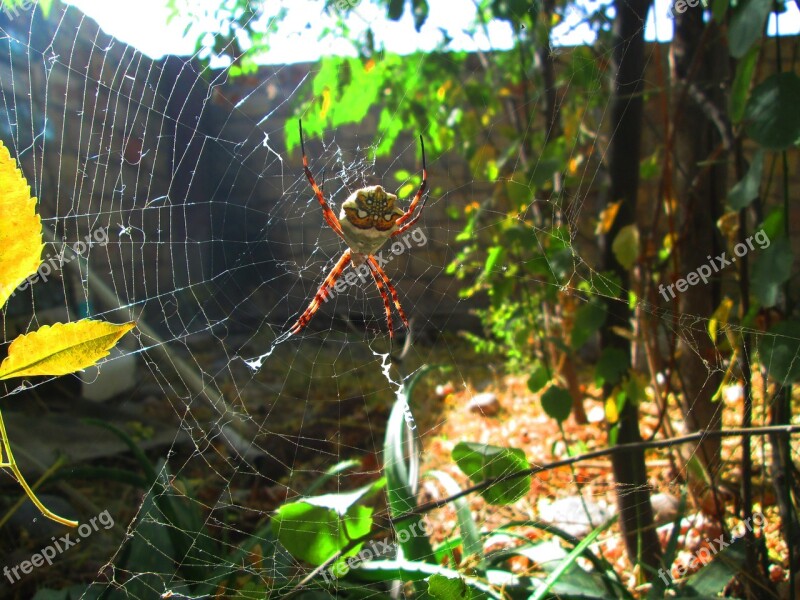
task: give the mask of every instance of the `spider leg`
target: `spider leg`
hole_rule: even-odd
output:
[[[388,276],[372,256],[368,256],[367,260],[372,270],[378,274],[382,278],[392,297],[393,302],[406,328],[409,329],[409,323],[405,313],[400,303],[397,292],[390,280]],[[389,302],[382,290],[382,292],[385,301]],[[382,287],[378,284],[379,289]]]
[[[422,212],[427,201],[428,195],[423,200],[418,212],[416,216],[410,221],[392,233],[390,237],[396,236],[404,232],[414,226],[419,220],[421,218]]]
[[[390,338],[391,340],[393,337],[393,324],[391,312],[391,306],[383,278],[381,276],[374,268],[371,262],[367,262],[368,266],[383,300],[386,316]]]
[[[302,121],[299,120],[300,139],[303,165],[305,174],[315,194],[318,201],[322,207],[324,220],[343,240],[344,236],[339,220],[326,201],[322,191],[315,181],[308,164],[308,160],[305,152],[302,128]]]
[[[348,248],[342,255],[336,264],[327,276],[315,295],[308,307],[291,328],[289,332],[293,335],[301,331],[310,321],[326,299],[334,285],[348,264],[351,260],[351,250]]]
[[[402,224],[411,217],[420,201],[427,188],[427,172],[425,159],[424,142],[421,134],[420,139],[422,159],[422,164],[423,168],[422,173],[422,180],[419,188],[407,211],[403,215],[398,218],[396,222],[398,226],[404,225]],[[424,201],[423,204],[420,208],[420,213],[424,207]],[[397,231],[392,235],[397,235]],[[406,228],[402,228],[404,231]]]

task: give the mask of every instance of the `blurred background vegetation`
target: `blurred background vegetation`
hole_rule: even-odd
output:
[[[144,479],[130,483],[149,490],[135,526],[138,536],[111,561],[121,579],[88,592],[141,598],[159,587],[137,574],[172,572],[182,593],[251,597],[585,598],[715,596],[795,598],[800,564],[794,385],[800,375],[800,332],[795,265],[800,124],[797,37],[766,37],[767,18],[789,10],[783,2],[715,0],[707,7],[676,4],[671,42],[645,42],[645,25],[653,5],[648,0],[621,0],[596,5],[565,0],[474,0],[476,19],[468,34],[478,37],[499,21],[512,32],[510,49],[453,50],[444,30],[435,48],[403,56],[388,52],[377,39],[381,21],[355,31],[349,18],[369,3],[383,9],[387,23],[412,16],[417,32],[427,24],[428,0],[337,0],[318,3],[336,24],[323,34],[349,42],[353,54],[323,57],[291,98],[282,144],[297,156],[299,118],[310,141],[375,117],[376,127],[369,147],[377,159],[390,159],[419,133],[425,139],[429,172],[445,170],[448,156],[467,167],[464,177],[448,172],[448,180],[472,186],[469,200],[439,205],[455,231],[442,277],[454,278],[476,321],[458,333],[469,349],[524,383],[528,402],[541,408],[567,449],[564,459],[586,450],[576,432],[594,439],[611,463],[610,485],[616,493],[617,520],[598,518],[582,503],[590,529],[578,537],[543,521],[502,519],[488,528],[460,491],[468,487],[490,506],[509,506],[531,492],[531,477],[552,467],[519,449],[459,438],[448,458],[466,477],[460,484],[440,468],[427,473],[444,491],[434,504],[419,490],[419,431],[408,426],[409,399],[431,370],[414,370],[386,418],[385,440],[372,479],[338,493],[318,494],[353,464],[343,460],[310,486],[302,497],[275,503],[275,515],[243,534],[222,540],[187,487],[174,494],[168,466],[133,450]],[[169,0],[174,19],[190,17],[197,72],[210,83],[222,72],[244,90],[258,88],[264,58],[293,8],[241,0],[228,0],[201,15],[179,0]],[[705,540],[690,544],[680,523],[688,513],[704,515],[712,531],[730,541],[734,527],[768,510],[769,527],[748,529],[724,551]],[[576,9],[594,36],[593,44],[555,47],[552,30]],[[439,535],[408,534],[430,510],[443,504],[455,508],[452,527]],[[591,545],[610,528],[619,528],[626,557],[619,560]],[[666,521],[651,494],[663,479],[680,487]],[[566,550],[557,562],[541,568],[542,536],[555,536]],[[369,542],[390,537],[397,548],[391,556],[363,560]],[[680,571],[687,557],[706,547],[721,551],[709,565]],[[649,442],[662,447],[669,466],[657,475],[644,460]],[[396,170],[401,200],[414,194],[418,173]],[[432,175],[433,201],[449,192]],[[601,418],[590,418],[587,395],[598,401]],[[572,470],[569,485],[580,498],[581,478]],[[706,264],[714,268],[707,282],[697,276]],[[168,548],[158,558],[148,557],[148,547]],[[137,443],[115,431],[134,450]]]

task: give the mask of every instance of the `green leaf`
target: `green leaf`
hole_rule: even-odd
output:
[[[336,127],[346,124],[362,121],[367,115],[371,106],[375,105],[383,87],[383,78],[377,70],[386,68],[385,62],[368,71],[361,60],[354,58],[348,61],[350,80],[342,89],[341,97],[337,102],[333,102],[330,111],[331,126]]]
[[[565,389],[558,386],[551,386],[541,397],[542,406],[547,415],[554,419],[560,424],[568,418],[571,411],[572,403],[572,395]]]
[[[472,598],[472,592],[465,580],[459,577],[452,579],[439,574],[434,574],[429,578],[428,585],[428,592],[431,597],[436,600],[468,600]]]
[[[457,497],[453,502],[461,536],[461,542],[457,545],[463,545],[462,553],[464,557],[473,556],[478,558],[478,570],[482,573],[485,569],[485,560],[481,537],[466,499]],[[443,487],[448,495],[455,496],[462,490],[453,478],[447,472],[434,470],[428,474],[432,477],[436,478]],[[442,549],[438,546],[435,552],[440,553]]]
[[[608,271],[595,274],[591,279],[590,287],[588,291],[604,296],[612,298],[618,298],[622,290],[620,279],[615,273]]]
[[[612,250],[616,259],[626,270],[630,270],[636,261],[639,255],[639,233],[635,223],[624,227],[619,231],[612,244]]]
[[[671,565],[674,561],[677,555],[678,543],[681,533],[681,525],[683,520],[686,515],[687,491],[685,487],[682,490],[679,502],[672,525],[672,529],[662,558],[662,564]],[[659,600],[665,598],[664,593],[668,588],[672,587],[672,583],[669,578],[654,577],[651,581],[653,586],[647,596],[647,600]]]
[[[731,88],[730,105],[731,121],[736,124],[743,120],[749,89],[752,82],[759,53],[759,46],[753,46],[741,60],[737,64],[735,77]]]
[[[629,368],[627,356],[623,351],[617,348],[607,347],[602,352],[599,360],[595,368],[595,381],[598,386],[609,385],[616,385],[620,380],[623,374],[627,372]]]
[[[533,192],[532,188],[525,179],[522,173],[518,171],[511,178],[506,180],[506,192],[510,201],[513,206],[527,206],[531,199]]]
[[[380,581],[384,582],[400,580],[405,581],[421,581],[435,575],[439,575],[453,579],[461,578],[477,593],[484,594],[480,597],[502,600],[505,596],[480,579],[463,575],[457,571],[439,565],[408,560],[374,560],[360,565],[358,569],[359,578],[368,581]]]
[[[427,19],[429,12],[429,6],[427,0],[412,0],[412,11],[414,18],[415,29],[418,33]]]
[[[743,57],[755,42],[763,36],[766,19],[772,5],[772,0],[743,0],[734,10],[731,19],[728,34],[729,49],[731,56],[738,59]]]
[[[655,178],[660,175],[662,167],[662,162],[659,155],[659,150],[657,149],[648,156],[642,159],[640,165],[640,178],[643,180],[650,180]]]
[[[484,269],[485,275],[491,275],[496,265],[504,255],[504,246],[495,246],[490,248],[487,257]]]
[[[387,15],[390,20],[398,21],[402,17],[405,0],[389,0]]]
[[[402,390],[398,394],[390,414],[386,430],[383,449],[383,471],[387,481],[386,490],[388,504],[392,516],[397,517],[416,508],[415,478],[419,468],[419,440],[410,405],[413,391],[423,376],[433,369],[429,366],[424,366],[419,369],[405,382]],[[423,561],[434,561],[434,552],[427,536],[417,534],[417,530],[426,531],[420,514],[396,523],[395,530],[399,539],[406,537],[406,541],[401,541],[400,545],[406,558]]]
[[[731,208],[738,211],[750,205],[753,200],[758,197],[760,184],[762,178],[764,150],[759,148],[756,152],[748,170],[744,177],[733,187],[729,193],[728,200]]]
[[[763,307],[771,307],[777,303],[780,287],[791,277],[791,268],[793,261],[793,255],[790,243],[787,239],[781,238],[771,243],[769,247],[761,251],[753,266],[752,273],[752,282],[755,295]]]
[[[459,442],[452,451],[452,455],[458,466],[474,483],[480,483],[486,480],[505,476],[531,468],[522,450],[515,448],[508,448],[469,442]],[[513,503],[525,495],[530,488],[531,482],[530,474],[507,480],[502,480],[495,483],[480,493],[488,503],[496,505],[503,505]]]
[[[769,376],[784,386],[794,382],[800,379],[800,321],[784,321],[771,328],[768,333],[761,337],[758,347],[761,365],[768,370]]]
[[[748,123],[747,129],[749,134],[754,140],[767,149],[779,151],[791,148],[800,137],[800,78],[794,72],[788,71],[774,74],[754,89],[745,109],[745,118]]]
[[[602,302],[596,301],[590,301],[582,306],[576,311],[574,324],[571,334],[571,347],[576,350],[582,347],[590,338],[605,323],[606,317],[606,306]]]
[[[561,281],[569,278],[574,271],[574,258],[572,248],[561,248],[556,250],[547,249],[546,254],[547,266],[549,271],[556,279],[556,281]]]
[[[550,375],[548,371],[541,363],[537,361],[527,383],[528,387],[531,392],[535,393],[542,389],[547,384],[550,379]]]
[[[368,487],[356,492],[319,496],[282,505],[273,519],[273,527],[278,539],[293,556],[314,565],[320,565],[347,546],[351,540],[361,537],[369,533],[372,523],[372,508],[354,504],[369,488]],[[363,544],[358,544],[343,555],[342,559],[357,554]]]
[[[729,0],[712,0],[712,14],[715,21],[719,24],[723,24],[726,15],[729,3]]]
[[[785,229],[785,218],[783,207],[775,207],[765,218],[761,225],[761,229],[769,240],[777,239],[781,236]]]
[[[617,519],[613,518],[591,531],[576,547],[572,549],[567,557],[560,562],[557,568],[552,571],[541,585],[536,589],[535,593],[529,596],[530,600],[540,600],[547,597],[552,587],[560,580],[562,576],[574,566],[578,558],[583,554],[584,550],[590,546],[600,534],[611,526]]]

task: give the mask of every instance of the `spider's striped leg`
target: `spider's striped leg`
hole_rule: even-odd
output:
[[[393,324],[391,312],[391,306],[385,285],[386,285],[380,274],[374,270],[372,263],[368,261],[368,266],[383,300],[387,321],[390,338],[393,338]]]
[[[426,196],[423,201],[416,216],[410,221],[392,233],[390,237],[396,236],[404,232],[414,226],[419,220],[421,218],[422,212],[427,201],[428,196]]]
[[[409,323],[405,313],[400,303],[397,292],[390,280],[388,276],[373,257],[369,256],[367,260],[371,268],[383,281],[391,294],[393,302],[406,328],[409,329]],[[387,314],[388,312],[388,299],[382,289],[381,290],[382,295],[384,298],[385,304],[387,304]],[[378,284],[379,289],[382,287]],[[378,278],[376,276],[376,284]],[[392,321],[389,319],[390,325]]]
[[[315,181],[308,164],[308,160],[304,148],[304,144],[302,128],[302,121],[299,119],[300,138],[303,166],[305,174],[315,194],[318,201],[322,207],[324,219],[331,228],[344,240],[344,235],[339,220],[326,201],[322,191]]]
[[[326,299],[338,279],[351,260],[351,250],[348,248],[342,255],[339,260],[330,272],[316,293],[315,296],[307,308],[290,330],[291,335],[296,334],[304,328],[310,321]]]
[[[403,215],[398,218],[396,222],[398,226],[403,225],[412,215],[427,189],[427,172],[425,159],[424,142],[422,137],[420,134],[420,139],[422,158],[422,180],[419,188],[407,211]],[[424,207],[424,201],[423,205],[420,209],[420,213]],[[402,230],[408,229],[405,226]]]

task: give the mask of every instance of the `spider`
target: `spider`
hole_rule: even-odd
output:
[[[384,303],[390,338],[393,338],[393,325],[389,294],[406,328],[409,328],[408,320],[399,300],[397,292],[386,273],[373,257],[389,238],[401,234],[418,222],[428,197],[423,197],[427,188],[427,173],[425,161],[424,142],[420,134],[420,141],[423,167],[420,187],[406,211],[396,206],[397,196],[386,191],[381,185],[369,186],[356,190],[344,201],[338,218],[325,200],[323,193],[315,181],[310,169],[304,147],[302,121],[299,121],[300,139],[304,172],[322,208],[324,220],[333,231],[344,240],[348,247],[325,279],[307,308],[290,329],[292,335],[301,331],[311,320],[327,297],[348,264],[352,262],[355,269],[366,263],[374,279]]]

